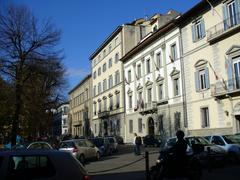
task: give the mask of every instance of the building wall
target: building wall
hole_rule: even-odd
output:
[[[227,51],[233,46],[239,46],[240,32],[233,32],[215,41],[211,41],[209,37],[210,29],[215,28],[221,30],[221,22],[223,22],[223,3],[220,3],[215,6],[214,11],[210,9],[201,13],[195,13],[199,15],[191,18],[185,26],[181,29],[182,33],[183,54],[184,70],[184,76],[186,85],[187,109],[188,128],[190,134],[204,135],[220,133],[226,134],[233,133],[234,125],[236,121],[234,116],[233,109],[234,105],[239,102],[239,97],[219,99],[212,95],[216,83],[224,85],[222,81],[223,78],[227,84],[228,74],[226,66]],[[204,67],[208,68],[209,72],[209,88],[199,91],[196,90],[196,84],[195,73],[198,69],[197,65],[202,63]],[[206,34],[203,38],[193,43],[192,32],[193,21],[199,18],[204,19],[205,30]],[[208,107],[209,111],[209,126],[204,128],[202,126],[202,117],[201,108]],[[215,73],[218,77],[218,80],[215,76]],[[217,32],[221,34],[221,31]]]
[[[87,135],[89,135],[88,136],[92,134],[91,130],[92,118],[92,108],[91,110],[92,102],[92,79],[90,75],[88,78],[83,80],[85,81],[81,83],[76,87],[69,93],[70,99],[70,111],[72,131],[72,135],[82,136]]]

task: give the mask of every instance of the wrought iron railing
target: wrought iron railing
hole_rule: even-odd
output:
[[[103,111],[98,113],[98,117],[101,118],[108,117],[109,115],[109,111]]]
[[[214,38],[219,36],[230,29],[240,24],[240,13],[236,14],[234,14],[234,15],[226,19],[219,23],[207,30],[207,39],[210,40],[214,39]]]

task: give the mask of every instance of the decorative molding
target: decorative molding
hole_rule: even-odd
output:
[[[108,97],[112,97],[113,95],[114,94],[110,93],[109,92]]]
[[[134,92],[129,88],[127,92],[128,94],[132,94]]]
[[[143,89],[143,86],[141,86],[140,82],[137,87],[137,91],[139,91]]]
[[[176,70],[175,66],[170,74],[170,76],[175,76],[180,74],[180,71],[178,70]]]
[[[154,83],[153,82],[152,83],[149,79],[145,84],[145,86],[150,86]]]
[[[154,56],[154,51],[151,51],[150,54],[150,56]]]
[[[120,92],[121,91],[117,90],[116,89],[115,94],[119,94]]]
[[[234,53],[238,51],[240,51],[240,46],[236,45],[233,45],[226,53],[226,55],[229,55]]]
[[[196,68],[200,66],[206,65],[208,62],[208,61],[201,59],[202,60],[198,60],[195,64],[194,67]]]
[[[164,77],[163,77],[159,74],[157,78],[156,77],[156,82],[163,81],[164,79]]]
[[[101,102],[101,101],[100,97],[97,101],[100,102]]]
[[[103,100],[107,99],[107,96],[103,96],[102,100],[103,98]]]

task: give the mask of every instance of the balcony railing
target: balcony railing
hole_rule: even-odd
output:
[[[155,101],[151,101],[153,102],[144,103],[144,107],[141,108],[139,112],[139,113],[143,115],[148,114],[152,114],[157,112],[157,102]]]
[[[218,98],[223,98],[227,96],[225,95],[238,96],[240,95],[240,77],[236,77],[228,80],[227,80],[215,83],[216,84],[211,85],[211,95]]]
[[[109,111],[102,111],[104,112],[99,112],[98,114],[98,118],[107,118],[109,115]]]
[[[208,41],[211,41],[218,37],[219,37],[224,34],[224,33],[229,31],[240,24],[240,13],[238,13],[231,17],[226,19],[214,26],[207,30],[207,37]]]

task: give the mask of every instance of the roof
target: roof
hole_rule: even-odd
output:
[[[94,59],[101,50],[104,49],[104,48],[117,34],[121,31],[123,26],[118,26],[107,38],[95,51],[89,58],[90,60]]]
[[[70,90],[68,94],[70,94],[71,93],[84,83],[86,81],[90,78],[91,78],[91,74],[88,74],[85,78],[78,83],[72,90]]]
[[[175,27],[175,22],[176,20],[174,19],[172,20],[160,28],[154,33],[147,38],[143,41],[141,42],[131,50],[123,57],[121,59],[122,62],[125,62],[126,61],[138,52],[143,49],[150,44],[163,35],[170,30]]]

